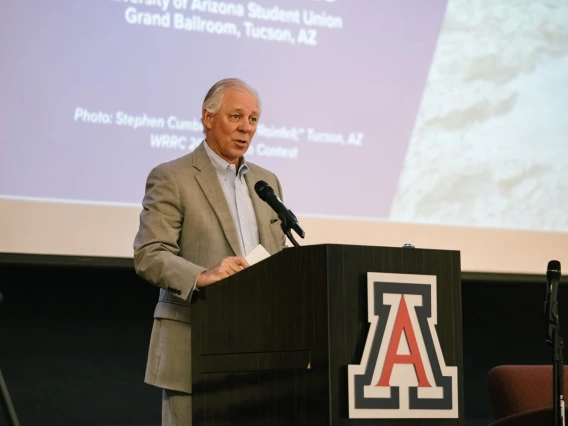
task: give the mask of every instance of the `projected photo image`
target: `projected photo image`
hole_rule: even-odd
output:
[[[421,103],[390,217],[394,221],[545,231],[568,231],[568,55],[568,6],[565,2],[521,1],[512,3],[488,1],[476,2],[454,0],[449,2]]]

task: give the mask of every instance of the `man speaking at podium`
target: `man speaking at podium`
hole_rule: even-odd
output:
[[[192,153],[157,166],[148,175],[138,231],[134,241],[134,263],[137,274],[150,283],[160,287],[159,299],[155,310],[145,377],[145,382],[163,389],[162,426],[186,426],[192,424],[192,403],[190,302],[194,300],[200,289],[238,272],[249,265],[245,257],[260,243],[271,255],[283,249],[286,240],[275,212],[256,195],[254,184],[261,179],[271,185],[278,196],[282,198],[280,182],[274,173],[245,161],[244,156],[255,134],[260,113],[260,101],[256,90],[240,79],[230,78],[215,83],[205,97],[202,107],[202,117],[205,139]]]

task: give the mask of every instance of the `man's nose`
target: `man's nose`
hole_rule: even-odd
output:
[[[253,131],[254,130],[254,126],[249,120],[245,119],[243,119],[239,127],[239,129],[240,131],[249,133]]]

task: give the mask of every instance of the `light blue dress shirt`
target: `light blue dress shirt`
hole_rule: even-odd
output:
[[[259,243],[259,237],[257,221],[251,198],[245,178],[248,168],[244,159],[237,173],[235,165],[229,163],[214,152],[205,141],[205,148],[217,173],[220,182],[229,206],[231,213],[240,237],[240,242],[241,248],[246,257]]]

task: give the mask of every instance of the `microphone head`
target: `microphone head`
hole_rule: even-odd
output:
[[[552,261],[549,261],[547,269],[548,272],[556,272],[560,273],[561,271],[561,266],[559,261],[555,260],[550,260]]]
[[[266,197],[271,193],[274,193],[274,191],[270,185],[264,181],[260,180],[254,186],[255,191],[262,200],[266,201]]]

